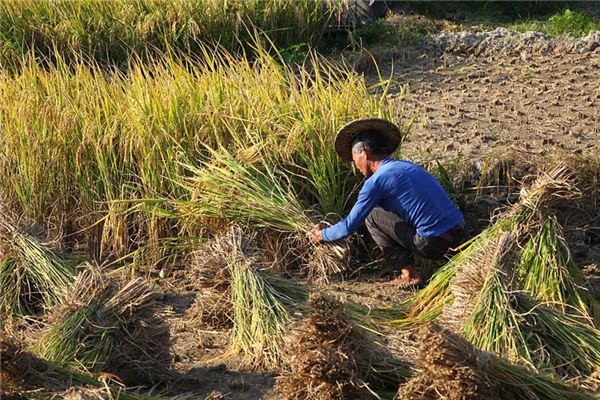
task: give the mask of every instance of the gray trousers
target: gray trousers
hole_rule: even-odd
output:
[[[414,228],[395,213],[389,212],[380,207],[375,207],[366,219],[365,224],[374,241],[382,251],[384,259],[391,267],[398,268],[409,265],[413,266],[415,261],[414,254],[430,259],[441,259],[448,253],[450,249],[459,246],[466,238],[464,222],[446,233],[440,237],[424,238],[417,234]]]

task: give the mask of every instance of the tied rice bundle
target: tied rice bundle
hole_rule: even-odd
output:
[[[256,367],[261,366],[269,368],[276,367],[281,360],[283,337],[288,325],[292,319],[292,314],[300,312],[301,304],[307,296],[307,290],[297,286],[269,278],[260,273],[257,259],[253,256],[250,243],[253,239],[245,240],[241,229],[233,227],[225,239],[229,244],[229,252],[225,254],[227,273],[231,280],[229,289],[232,327],[229,353],[243,353],[245,362],[250,365]]]
[[[558,308],[562,312],[577,314],[592,321],[600,317],[600,305],[587,288],[585,278],[572,258],[560,225],[555,217],[547,217],[543,225],[534,230],[523,248],[521,256],[521,262],[516,273],[520,286],[537,300]]]
[[[559,376],[569,375],[577,377],[581,374],[591,374],[600,363],[600,332],[585,320],[538,303],[523,292],[514,292],[515,271],[519,263],[516,245],[510,234],[503,234],[498,240],[489,242],[481,253],[479,259],[464,265],[452,282],[451,289],[455,300],[443,310],[441,321],[456,332],[462,333],[468,341],[478,348],[505,356],[511,361],[522,364],[534,369],[548,370]]]
[[[89,370],[109,370],[121,372],[122,377],[133,381],[139,378],[136,374],[147,374],[146,379],[158,379],[166,374],[168,351],[165,341],[168,331],[155,317],[156,307],[154,294],[148,285],[140,278],[123,283],[118,282],[94,265],[86,264],[74,283],[64,290],[62,303],[47,317],[47,327],[35,346],[35,354],[53,363]]]
[[[552,214],[552,210],[564,201],[578,196],[578,191],[573,182],[572,175],[562,163],[548,173],[540,175],[528,189],[522,189],[519,201],[498,219],[496,223],[466,243],[461,247],[462,251],[453,257],[448,263],[435,273],[427,287],[413,296],[406,305],[411,308],[406,318],[391,323],[400,327],[435,320],[446,306],[453,301],[453,295],[450,289],[450,283],[463,267],[477,261],[486,242],[496,240],[504,233],[513,233],[517,242],[530,242],[530,246],[534,246],[531,238],[542,237],[537,234]],[[568,275],[562,262],[550,262],[539,257],[549,254],[556,259],[561,258],[560,254],[565,252],[564,241],[560,246],[544,245],[546,253],[525,251],[523,266],[537,264],[546,266],[546,268],[524,268],[520,281],[525,285],[522,289],[531,291],[533,295],[552,292],[551,300],[564,299],[567,308],[573,307],[588,316],[595,313],[596,303],[582,287],[584,282],[579,283],[581,277],[574,269],[567,267]],[[553,280],[543,279],[549,274],[563,277]]]
[[[83,399],[162,400],[158,397],[145,396],[127,392],[122,385],[112,385],[110,379],[101,374],[96,375],[81,371],[64,364],[43,359],[23,350],[22,343],[14,337],[0,330],[0,373],[1,383],[0,394],[3,398],[12,399],[45,399],[52,398]]]
[[[18,226],[15,217],[10,215],[0,208],[0,313],[9,318],[14,316],[32,314],[39,312],[43,306],[52,306],[58,304],[63,289],[74,281],[75,271],[73,260],[56,251],[51,250],[47,243],[43,243],[39,238],[41,234],[30,227]]]
[[[480,399],[493,400],[525,399],[538,400],[591,400],[595,397],[563,383],[551,377],[539,374],[525,367],[512,364],[506,360],[475,348],[465,339],[436,325],[432,324],[422,328],[419,337],[420,356],[416,368],[421,372],[399,388],[397,398],[409,400],[437,399],[464,400]]]
[[[245,363],[252,367],[274,368],[281,363],[285,335],[291,323],[311,309],[312,305],[306,302],[311,292],[320,292],[320,289],[272,277],[263,272],[263,267],[267,267],[270,261],[264,262],[260,259],[260,249],[255,246],[256,234],[245,235],[244,230],[234,226],[225,234],[212,239],[193,255],[194,265],[200,287],[209,288],[199,293],[194,304],[188,314],[189,318],[199,318],[201,323],[217,329],[230,328],[231,343],[227,354],[243,353]],[[350,317],[359,323],[374,327],[382,320],[389,319],[389,315],[398,315],[399,310],[373,309],[351,301],[345,306]]]
[[[311,314],[297,325],[290,336],[286,338],[286,360],[287,368],[277,380],[276,388],[282,397],[288,399],[337,399],[377,397],[373,390],[395,387],[410,375],[410,366],[394,358],[363,329],[353,323],[342,303],[336,300],[321,294],[313,294],[310,300],[312,309]]]

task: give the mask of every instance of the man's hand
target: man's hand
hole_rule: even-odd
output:
[[[317,245],[323,242],[322,231],[323,225],[320,223],[316,225],[309,231],[308,231],[306,235],[309,240],[313,245]]]

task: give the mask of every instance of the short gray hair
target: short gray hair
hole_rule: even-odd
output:
[[[384,155],[388,153],[387,148],[387,142],[385,138],[381,133],[375,132],[370,131],[368,132],[364,132],[358,135],[352,142],[352,153],[357,154],[364,150],[369,152],[375,155]]]

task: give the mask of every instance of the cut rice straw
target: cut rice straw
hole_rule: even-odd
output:
[[[62,290],[73,282],[75,270],[73,261],[52,250],[35,236],[23,227],[18,227],[15,220],[3,213],[0,219],[1,240],[0,261],[0,312],[8,318],[19,315],[33,314],[40,311],[43,306],[50,307],[59,303]],[[8,322],[3,319],[2,323]]]
[[[178,206],[183,209],[183,215],[193,218],[223,220],[241,224],[255,228],[267,228],[291,234],[291,246],[296,253],[296,257],[306,265],[308,277],[316,281],[327,281],[330,276],[338,275],[346,269],[348,252],[346,243],[326,244],[316,247],[309,244],[305,235],[315,224],[308,216],[289,176],[293,175],[284,169],[272,167],[268,163],[264,163],[259,167],[253,164],[239,160],[230,152],[222,148],[218,150],[208,150],[212,156],[211,162],[205,162],[201,168],[186,166],[192,176],[186,179],[183,184],[191,194],[191,200],[187,202],[178,202]]]
[[[144,354],[144,347],[155,343],[134,343],[134,349],[129,349],[129,342],[136,341],[131,336],[140,320],[152,314],[154,303],[154,295],[149,286],[140,277],[120,285],[98,267],[90,264],[86,264],[74,283],[64,288],[61,305],[51,311],[47,319],[47,327],[33,349],[38,356],[47,360],[87,371],[94,370],[99,371],[115,368],[126,351],[131,351],[125,356],[130,364],[117,366],[124,369],[131,368],[134,363],[137,370],[147,368],[139,354]],[[154,362],[159,355],[160,351],[152,351]],[[155,332],[154,327],[147,328],[146,332]],[[155,371],[162,370],[163,365],[157,365]],[[158,336],[152,338],[150,342],[157,341]]]
[[[572,175],[565,165],[561,163],[549,172],[541,174],[528,189],[522,189],[519,201],[499,217],[494,224],[461,246],[462,251],[453,257],[448,263],[435,273],[427,287],[417,293],[407,302],[406,306],[410,311],[405,319],[394,321],[390,324],[398,327],[415,325],[425,321],[433,321],[439,316],[443,308],[452,301],[452,295],[449,290],[450,282],[461,268],[463,263],[468,263],[470,258],[476,258],[487,240],[493,240],[505,232],[513,232],[518,241],[530,237],[532,231],[543,224],[551,213],[552,208],[564,201],[578,196],[577,188],[573,186]],[[535,273],[534,270],[527,273]]]
[[[436,399],[466,400],[471,399],[481,399],[568,400],[592,400],[596,397],[548,376],[539,374],[524,367],[512,364],[506,360],[475,348],[463,338],[447,330],[432,324],[421,329],[419,340],[420,355],[417,367],[421,372],[399,389],[397,398],[409,400]]]
[[[411,370],[409,365],[395,358],[380,344],[376,342],[374,337],[352,322],[343,303],[326,295],[314,293],[310,298],[311,308],[310,315],[298,323],[286,339],[286,361],[287,367],[277,381],[276,388],[280,396],[286,399],[336,399],[359,398],[378,398],[376,391],[396,387],[408,378]]]
[[[600,305],[590,292],[585,278],[573,260],[560,225],[555,217],[549,216],[543,224],[531,233],[530,239],[524,245],[521,256],[521,262],[517,271],[517,278],[521,287],[539,301],[557,307],[560,311],[572,314],[578,314],[594,323],[594,319],[600,324]]]

